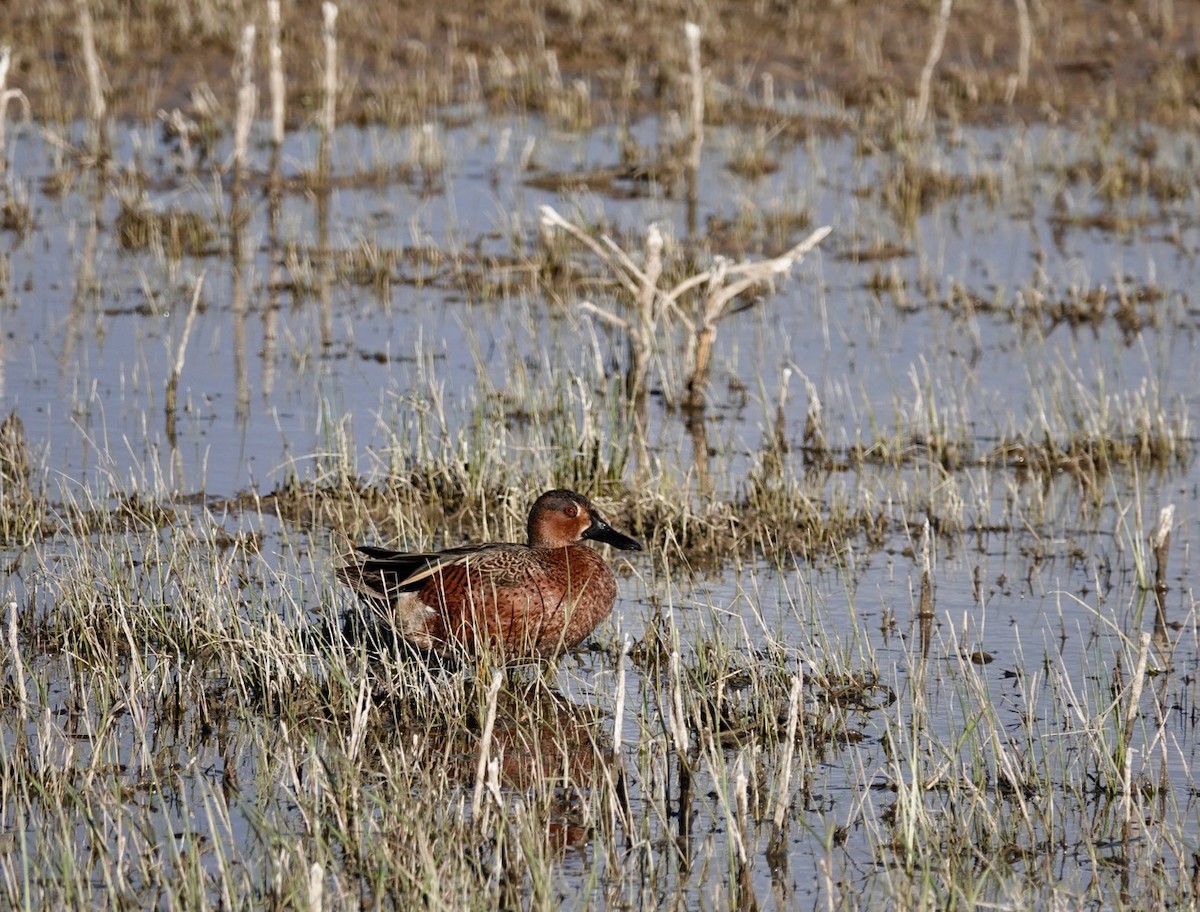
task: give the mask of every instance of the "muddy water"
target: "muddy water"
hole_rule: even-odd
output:
[[[899,166],[895,155],[861,155],[848,138],[777,150],[779,170],[752,183],[723,167],[739,139],[712,131],[697,222],[710,228],[746,212],[802,210],[835,233],[761,304],[722,323],[711,392],[709,443],[719,455],[718,493],[734,497],[774,421],[779,391],[790,371],[784,431],[798,445],[809,403],[804,377],[821,398],[826,439],[836,449],[893,437],[912,449],[942,431],[958,443],[964,465],[949,474],[919,458],[900,467],[814,473],[812,488],[839,504],[877,506],[892,521],[886,542],[807,566],[741,565],[715,577],[657,576],[647,562],[629,564],[617,619],[598,635],[609,644],[637,638],[666,591],[688,650],[716,637],[752,650],[771,641],[789,646],[796,668],[820,666],[826,653],[866,657],[896,699],[928,701],[928,726],[949,743],[970,712],[969,683],[990,695],[1003,728],[1063,714],[1068,684],[1102,703],[1096,682],[1111,671],[1123,637],[1154,629],[1158,665],[1175,669],[1156,694],[1186,719],[1195,705],[1198,650],[1190,574],[1199,487],[1194,458],[1101,476],[1105,491],[1086,490],[1067,472],[1028,478],[1008,461],[978,463],[1003,441],[1136,433],[1158,411],[1194,446],[1200,419],[1196,189],[1167,202],[1138,191],[1111,203],[1096,182],[1066,179],[1071,164],[1119,157],[1136,137],[1097,138],[1046,128],[1017,132],[969,131],[919,159],[953,174],[987,177],[990,188],[931,202],[910,221],[881,202],[881,190]],[[52,195],[46,181],[58,170],[53,151],[28,134],[15,141],[11,178],[32,207],[32,231],[2,236],[7,269],[0,371],[4,408],[19,412],[49,490],[232,496],[320,474],[330,452],[347,451],[364,476],[385,467],[393,429],[415,408],[445,415],[449,435],[463,431],[487,382],[502,393],[561,382],[568,370],[593,378],[623,358],[624,343],[605,328],[518,289],[489,299],[462,290],[454,260],[477,270],[480,254],[519,277],[523,251],[537,242],[537,206],[547,203],[636,244],[652,220],[682,240],[688,219],[682,203],[630,182],[619,193],[558,194],[529,184],[530,176],[608,167],[618,160],[617,135],[563,136],[525,119],[439,129],[445,170],[413,166],[414,135],[347,128],[338,133],[326,245],[336,250],[426,248],[440,255],[392,265],[387,283],[334,281],[323,292],[315,200],[297,184],[315,158],[315,139],[293,134],[284,156],[290,185],[273,231],[261,186],[249,191],[244,265],[235,273],[226,253],[176,258],[122,249],[116,230],[122,198],[141,196],[151,210],[188,209],[216,221],[227,217],[229,197],[202,166],[194,172],[150,130],[127,133],[115,159],[141,168],[145,191],[96,192],[86,174]],[[879,714],[865,710],[849,723],[863,737],[819,769],[812,807],[840,816],[849,833],[834,878],[867,883],[873,820],[888,802],[870,789],[891,775]],[[267,525],[263,549],[319,614],[333,597],[319,533],[303,567],[281,540],[294,531]],[[1176,509],[1162,613],[1137,586],[1130,556],[1167,503]],[[793,833],[787,877],[756,867],[756,889],[816,897],[825,834]],[[652,400],[651,451],[663,465],[692,466],[692,437],[656,397]],[[1168,788],[1194,795],[1195,730],[1179,722],[1163,755]],[[961,527],[934,542],[932,622],[918,622],[921,524],[928,518]],[[563,681],[581,699],[612,703],[612,669],[588,658]],[[718,806],[702,803],[694,826],[700,854],[726,851]],[[1196,153],[1194,137],[1159,135],[1160,165],[1183,174]],[[1103,287],[1096,320],[1056,320],[1056,306]],[[164,381],[184,351],[176,425],[168,432]],[[637,668],[630,669],[631,707],[652,704]],[[1133,298],[1137,326],[1114,319],[1120,295]],[[399,183],[362,176],[397,167],[412,171]],[[1195,846],[1195,810],[1175,808]],[[200,305],[185,342],[189,305],[201,277]],[[1115,228],[1087,220],[1116,212],[1127,220]],[[1082,860],[1064,873],[1083,884],[1090,875]],[[517,422],[504,439],[519,453],[523,431]],[[652,146],[656,127],[645,123],[636,138]],[[885,244],[901,248],[899,257],[874,258]],[[255,519],[235,515],[229,523],[244,531]],[[707,896],[705,881],[683,888]]]

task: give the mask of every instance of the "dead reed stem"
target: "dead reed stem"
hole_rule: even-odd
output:
[[[313,862],[309,868],[308,889],[308,909],[312,912],[323,912],[323,906],[325,882],[325,875],[323,866],[317,862]]]
[[[285,138],[285,85],[281,47],[280,0],[268,0],[268,26],[269,84],[273,150],[279,150]]]
[[[805,375],[801,374],[805,385],[808,403],[802,441],[802,446],[805,462],[811,464],[825,458],[829,451],[822,418],[823,406],[815,384]]]
[[[256,29],[254,25],[247,25],[243,30],[241,43],[234,73],[238,87],[234,141],[233,174],[230,203],[230,253],[231,257],[234,366],[237,393],[236,414],[240,417],[247,415],[249,408],[249,391],[245,336],[246,301],[243,238],[243,228],[246,218],[243,212],[244,174],[248,151],[248,139],[257,109],[257,89],[254,81],[253,62]]]
[[[335,4],[327,2],[322,5],[323,17],[323,39],[325,51],[322,111],[319,126],[321,136],[318,160],[318,186],[316,190],[319,278],[320,335],[322,347],[327,349],[332,343],[332,305],[333,261],[329,240],[329,210],[331,189],[332,145],[336,119],[336,97],[338,76],[336,22],[338,9]]]
[[[1155,560],[1155,589],[1160,592],[1165,592],[1168,587],[1166,580],[1170,537],[1173,528],[1174,504],[1169,504],[1161,510],[1158,523],[1149,537],[1149,542],[1154,552]]]
[[[0,48],[0,176],[4,173],[7,167],[7,159],[5,143],[5,129],[7,121],[7,111],[9,103],[16,101],[22,105],[26,124],[31,121],[31,112],[28,100],[21,90],[7,88],[7,78],[11,63],[11,48],[7,45]]]
[[[185,364],[187,344],[193,327],[206,275],[202,272],[198,277],[195,284],[192,299],[177,348],[174,362],[167,382],[166,395],[166,418],[168,439],[173,441],[175,437],[176,405],[178,382]]]
[[[691,95],[689,116],[690,122],[689,148],[686,165],[687,203],[687,220],[689,236],[696,232],[699,174],[704,133],[703,127],[704,115],[704,90],[701,54],[701,31],[697,24],[688,21],[685,26]]]
[[[795,750],[795,742],[799,719],[800,705],[803,688],[803,670],[799,670],[793,678],[789,696],[787,732],[783,761],[780,770],[773,821],[776,830],[782,829],[786,818],[786,812],[789,802],[790,782]]]
[[[28,697],[25,681],[25,672],[21,658],[20,647],[18,635],[18,602],[14,599],[10,599],[8,606],[8,639],[11,667],[11,675],[16,684],[20,711],[22,718],[26,715],[28,707]]]
[[[921,579],[918,612],[918,617],[933,617],[932,566],[932,540],[929,520],[927,518],[923,523],[920,547],[921,569]]]
[[[681,659],[678,651],[672,651],[669,660],[669,670],[670,704],[667,715],[668,728],[682,769],[688,766],[688,752],[690,740],[688,735],[683,703],[683,683],[681,673]]]
[[[739,295],[757,285],[787,272],[831,232],[827,225],[815,230],[805,239],[781,256],[765,261],[730,265],[722,258],[718,258],[712,269],[687,280],[668,293],[668,303],[672,305],[675,313],[695,338],[690,376],[687,381],[685,407],[700,411],[704,406],[704,389],[707,383],[718,322],[728,314],[728,305]],[[707,282],[707,290],[696,321],[677,308],[676,301],[682,292],[698,281]]]
[[[912,112],[910,123],[913,128],[923,125],[926,119],[930,97],[932,76],[943,51],[953,0],[941,0],[939,11],[935,24],[933,40],[920,76],[918,97]]]
[[[734,763],[734,786],[735,798],[732,817],[730,830],[733,837],[740,868],[745,868],[749,859],[746,844],[748,825],[748,779],[745,769],[744,754],[739,753]]]
[[[601,237],[601,244],[580,228],[565,219],[549,206],[541,206],[543,227],[562,229],[593,252],[616,276],[636,304],[631,319],[625,319],[588,301],[581,302],[580,309],[595,315],[626,334],[630,356],[626,377],[626,397],[630,404],[640,399],[645,390],[645,380],[654,351],[659,324],[665,312],[665,302],[661,300],[658,284],[663,268],[663,237],[656,224],[652,224],[647,231],[645,250],[645,270],[639,269],[628,255],[607,236]]]
[[[1130,820],[1134,812],[1133,801],[1132,767],[1134,752],[1130,749],[1136,720],[1139,716],[1139,706],[1144,684],[1152,637],[1149,631],[1142,631],[1140,639],[1138,659],[1130,685],[1125,711],[1124,727],[1121,734],[1123,741],[1122,788],[1122,803],[1126,820]]]
[[[503,679],[503,672],[495,670],[487,692],[486,719],[480,741],[479,751],[472,802],[472,820],[478,822],[482,809],[484,791],[488,771],[491,742],[498,708],[498,695]]]
[[[1018,37],[1019,43],[1017,73],[1009,79],[1006,95],[1006,101],[1011,105],[1017,91],[1023,91],[1027,88],[1032,44],[1032,31],[1027,0],[1014,0],[1017,12]]]
[[[633,644],[629,636],[625,636],[620,657],[618,661],[613,728],[611,760],[608,766],[608,786],[605,791],[608,801],[609,818],[612,823],[610,833],[616,833],[615,821],[620,820],[623,827],[628,831],[630,814],[627,809],[624,760],[621,752],[623,720],[626,700],[626,663]]]
[[[336,119],[336,102],[338,78],[338,57],[336,27],[338,8],[334,3],[326,2],[322,4],[323,20],[323,40],[325,52],[323,80],[323,94],[320,121],[321,136],[318,169],[322,185],[327,185],[330,176],[331,160],[331,149]]]
[[[91,139],[92,153],[99,157],[107,154],[107,144],[105,124],[106,106],[103,88],[103,76],[95,44],[94,27],[88,0],[76,0],[79,34],[90,101],[89,117],[92,134]]]
[[[247,157],[248,138],[257,109],[257,89],[254,82],[253,59],[256,29],[252,23],[244,27],[234,70],[235,81],[238,85],[234,140],[233,163],[233,178],[235,186],[240,187],[243,179],[243,172]]]
[[[271,156],[268,189],[267,235],[270,252],[270,263],[267,304],[262,310],[262,393],[269,397],[274,387],[275,347],[279,289],[283,272],[280,233],[280,221],[282,205],[282,147],[285,137],[285,84],[282,59],[281,40],[280,0],[268,0],[268,39],[269,73],[268,79],[271,113]]]
[[[782,455],[787,449],[786,429],[787,421],[786,411],[791,377],[793,372],[791,367],[785,367],[781,372],[779,388],[776,403],[776,411],[773,431],[772,448],[776,450]]]
[[[626,696],[625,662],[632,647],[631,639],[626,635],[618,663],[612,740],[613,744],[612,750],[614,758],[619,758],[621,748],[623,719]]]

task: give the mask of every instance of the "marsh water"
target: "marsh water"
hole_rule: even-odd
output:
[[[878,675],[879,703],[845,710],[843,737],[830,741],[794,805],[784,853],[769,852],[767,828],[749,828],[749,884],[761,903],[822,907],[831,894],[861,887],[865,905],[888,897],[877,868],[906,734],[878,710],[929,727],[948,767],[970,769],[978,694],[985,694],[1011,744],[1062,776],[1027,801],[1090,795],[1043,834],[1059,880],[1081,896],[1119,878],[1092,854],[1072,850],[1116,814],[1073,762],[1069,737],[1114,699],[1112,681],[1129,676],[1142,630],[1154,635],[1133,764],[1156,784],[1142,823],[1179,835],[1150,862],[1183,879],[1199,846],[1196,705],[1200,656],[1191,573],[1200,484],[1194,450],[1200,417],[1197,287],[1200,275],[1195,136],[1156,131],[1154,167],[1184,184],[1173,196],[1134,185],[1115,195],[1096,174],[1147,142],[1148,127],[1122,136],[1041,125],[1024,129],[961,128],[919,150],[927,170],[964,178],[957,191],[922,199],[893,153],[861,149],[850,136],[772,143],[775,171],[749,180],[727,167],[748,141],[739,131],[708,131],[694,234],[734,239],[704,249],[736,259],[775,255],[821,224],[833,233],[786,276],[721,323],[702,417],[671,407],[670,370],[653,375],[647,413],[648,484],[667,477],[696,502],[740,500],[771,441],[783,434],[785,470],[830,509],[878,511],[883,539],[812,554],[738,554],[692,567],[672,549],[616,556],[621,597],[594,644],[555,672],[568,699],[613,713],[619,651],[670,616],[685,667],[717,641],[751,656],[776,650],[784,674],[813,673],[831,655]],[[601,415],[627,353],[623,336],[578,308],[583,297],[613,307],[612,284],[599,279],[572,299],[541,293],[528,279],[543,205],[615,239],[636,259],[652,222],[681,248],[692,243],[686,202],[652,181],[625,180],[596,189],[551,189],[547,175],[583,175],[620,162],[619,132],[557,133],[538,120],[476,116],[409,131],[342,127],[333,139],[333,187],[323,196],[305,182],[318,153],[315,133],[289,133],[276,213],[261,180],[246,187],[240,258],[229,254],[230,185],[212,166],[229,158],[224,145],[193,161],[154,127],[114,127],[113,177],[71,171],[56,147],[27,131],[13,139],[8,180],[30,209],[30,227],[3,232],[0,381],[4,411],[20,415],[38,479],[51,505],[84,500],[113,505],[134,495],[171,505],[159,537],[211,524],[257,544],[250,558],[287,598],[282,620],[338,617],[351,601],[331,578],[347,544],[319,523],[247,508],[255,498],[347,468],[368,484],[415,460],[418,418],[450,450],[485,438],[495,459],[540,466],[550,443],[529,412],[560,396],[577,415]],[[179,791],[156,811],[160,831],[228,845],[248,870],[263,862],[260,814],[289,816],[232,722],[229,745],[178,743]],[[689,905],[729,905],[731,773],[700,785],[670,890]],[[45,612],[57,597],[56,565],[125,531],[80,532],[51,524],[33,541],[4,548],[6,601]],[[561,860],[561,898],[569,905],[653,906],[670,894],[605,893],[603,845],[586,837]],[[121,236],[123,211],[196,213],[214,229],[198,248],[177,253]],[[659,705],[647,666],[626,657],[625,743],[630,771],[656,769],[636,748]],[[1077,440],[1131,442],[1136,455],[1091,475],[1066,459],[1031,467],[1022,450]],[[233,767],[243,789],[220,827],[189,802],[189,789],[213,775],[218,756]],[[1155,601],[1149,536],[1165,507],[1174,506],[1164,589]],[[815,399],[832,461],[805,462],[805,424]],[[679,840],[679,820],[651,823],[648,845]],[[650,118],[631,127],[633,139],[653,147],[662,126]],[[166,381],[181,360],[174,423],[168,423]],[[754,767],[755,750],[729,744],[728,766]],[[633,805],[661,785],[631,772]],[[1170,441],[1166,458],[1139,457],[1139,441]],[[252,172],[267,172],[266,138],[257,135]],[[70,678],[69,651],[39,660]],[[50,718],[60,710],[53,690],[39,697]],[[749,244],[736,239],[738,220],[754,225]],[[390,545],[415,548],[452,542],[403,540]],[[996,802],[1017,801],[992,781]]]
[[[481,382],[503,393],[516,373],[535,386],[551,367],[616,370],[622,342],[566,302],[547,303],[514,293],[472,295],[452,286],[450,264],[390,264],[356,282],[342,276],[330,293],[328,338],[324,338],[315,270],[304,256],[288,270],[288,248],[310,255],[318,245],[316,203],[301,185],[282,198],[276,250],[270,247],[263,187],[251,188],[241,308],[217,236],[206,242],[213,255],[162,261],[162,250],[124,250],[115,230],[122,204],[196,213],[218,226],[229,214],[229,198],[210,172],[180,173],[180,157],[149,127],[126,134],[114,156],[147,172],[98,194],[82,184],[48,195],[43,183],[58,172],[53,151],[29,136],[17,146],[12,179],[27,193],[34,221],[30,235],[9,234],[3,389],[33,438],[53,452],[55,471],[82,482],[90,470],[163,479],[170,490],[227,494],[275,485],[288,462],[321,454],[330,421],[346,427],[363,459],[404,399],[439,386],[450,404],[481,399]],[[764,304],[723,325],[711,395],[714,427],[733,452],[757,450],[774,415],[785,370],[811,378],[824,407],[830,445],[845,446],[921,418],[921,406],[945,409],[981,452],[1032,427],[1056,435],[1061,400],[1134,432],[1142,404],[1182,423],[1195,417],[1190,395],[1197,373],[1195,306],[1188,297],[1200,235],[1188,196],[1168,201],[1133,194],[1126,230],[1087,229],[1086,217],[1110,210],[1093,185],[1063,182],[1069,167],[1123,154],[1120,140],[1091,141],[1069,130],[971,130],[944,151],[931,150],[929,167],[995,182],[989,193],[958,193],[903,226],[878,198],[896,165],[890,157],[856,155],[853,137],[793,146],[774,174],[749,182],[728,172],[722,150],[744,140],[717,132],[702,180],[700,223],[800,212],[835,231],[829,242]],[[330,192],[327,244],[336,251],[438,251],[440,259],[495,257],[498,287],[538,236],[538,205],[550,204],[637,245],[652,221],[685,239],[685,205],[637,184],[633,200],[592,193],[562,196],[530,186],[533,167],[567,175],[612,167],[619,159],[617,132],[560,136],[533,122],[484,123],[438,133],[446,164],[431,176],[412,163],[413,134],[342,128],[334,143],[345,184]],[[206,281],[189,345],[173,477],[165,433],[163,379],[176,359],[195,281]],[[1098,290],[1106,298],[1097,319],[1056,321],[1034,298],[1058,301]],[[1189,137],[1161,136],[1159,166],[1182,176],[1196,151]],[[291,133],[284,157],[296,175],[312,168],[317,139]],[[1120,294],[1143,301],[1144,327],[1103,319]],[[671,454],[683,424],[653,413],[658,451]],[[799,434],[809,400],[800,388],[787,397],[788,426]],[[412,171],[409,182],[384,184],[363,176]],[[1086,227],[1066,231],[1058,205]],[[633,135],[651,144],[653,123]]]

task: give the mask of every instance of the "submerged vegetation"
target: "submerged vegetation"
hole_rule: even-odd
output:
[[[1197,616],[1190,578],[1196,496],[1196,140],[1195,9],[1164,2],[887,5],[699,3],[689,24],[667,3],[332,4],[76,1],[0,9],[0,110],[29,117],[0,131],[0,383],[8,416],[0,425],[0,628],[0,897],[13,908],[1032,908],[1164,908],[1197,904]],[[622,590],[613,619],[556,664],[498,667],[490,657],[419,657],[332,579],[353,541],[420,550],[523,537],[531,494],[559,485],[583,491],[647,552],[610,556]]]

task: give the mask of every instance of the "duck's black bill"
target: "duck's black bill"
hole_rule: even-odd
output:
[[[597,518],[585,532],[583,537],[608,544],[621,550],[632,551],[643,551],[642,545],[637,541],[615,530],[604,521]]]

